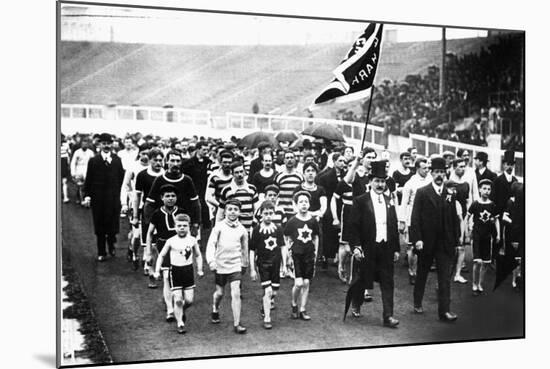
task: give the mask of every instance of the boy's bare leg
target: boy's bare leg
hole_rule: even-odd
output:
[[[183,319],[184,303],[183,295],[182,290],[176,290],[173,292],[174,304],[174,309],[175,317],[177,324],[178,327],[184,325]]]
[[[68,191],[68,187],[67,182],[68,184],[67,178],[63,178],[62,181],[62,187],[63,201],[65,202],[69,202]]]
[[[303,279],[301,278],[295,278],[294,285],[292,289],[292,305],[293,307],[298,305],[298,300],[299,300],[303,285]]]
[[[169,270],[165,269],[166,270],[162,270],[163,280],[163,293],[164,301],[166,305],[167,309],[167,318],[175,313],[174,312],[174,303],[172,291],[170,290],[169,281]]]
[[[457,259],[455,271],[454,281],[457,282],[462,283],[466,283],[467,281],[460,273],[462,268],[465,256],[465,248],[463,245],[457,247]]]
[[[306,306],[308,298],[309,291],[310,281],[309,279],[303,279],[303,285],[301,289],[301,291],[300,312],[302,312],[306,311]]]
[[[407,251],[408,269],[409,275],[416,276],[417,266],[417,255],[414,253],[412,244],[408,246]]]
[[[478,287],[480,291],[483,291],[482,285],[483,285],[485,274],[487,266],[487,263],[483,262],[480,265],[479,277],[478,282]]]
[[[270,322],[271,320],[270,316],[271,306],[271,302],[273,294],[272,286],[268,286],[268,287],[264,289],[263,303],[264,315],[264,322]]]
[[[239,326],[240,324],[241,306],[240,285],[240,281],[232,281],[230,285],[231,291],[231,304],[233,316],[234,324],[234,326]]]
[[[480,276],[481,262],[478,260],[474,260],[473,264],[472,277],[472,287],[474,291],[477,290],[480,283]]]
[[[219,306],[223,296],[224,290],[225,289],[221,286],[217,285],[215,287],[215,291],[213,295],[213,303],[212,310],[215,314],[216,313],[219,311]]]

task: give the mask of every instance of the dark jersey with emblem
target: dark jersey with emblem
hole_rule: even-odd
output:
[[[315,236],[319,236],[319,226],[317,220],[313,217],[306,221],[300,219],[296,216],[293,216],[286,224],[284,231],[284,235],[290,237],[293,242],[291,249],[294,254],[313,254],[315,250],[313,239]]]
[[[151,220],[151,224],[155,225],[156,233],[156,237],[160,240],[166,241],[168,239],[176,235],[175,220],[175,216],[179,214],[185,214],[184,210],[176,206],[171,213],[167,211],[162,207],[156,210],[153,214]]]
[[[496,206],[493,202],[485,203],[481,203],[475,200],[471,205],[468,211],[473,217],[473,233],[482,238],[487,238],[493,235],[495,235],[496,231],[494,220],[496,216]]]
[[[270,224],[273,226],[267,227],[262,223],[254,227],[251,238],[250,245],[250,250],[254,250],[258,258],[258,263],[272,263],[281,259],[281,248],[284,244],[283,232],[281,228],[273,223]]]

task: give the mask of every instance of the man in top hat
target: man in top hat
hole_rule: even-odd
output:
[[[503,220],[502,216],[505,210],[509,199],[513,196],[512,187],[513,183],[518,182],[517,178],[513,174],[515,163],[515,155],[514,151],[507,150],[504,154],[503,163],[503,172],[493,181],[493,190],[491,194],[491,199],[495,204],[496,210],[496,214],[499,219],[500,230],[500,234],[503,234],[503,228],[505,223]],[[493,249],[493,256],[496,254]]]
[[[392,328],[398,327],[399,321],[393,317],[394,275],[394,263],[398,260],[400,247],[396,212],[393,200],[388,196],[384,195],[387,175],[385,161],[373,161],[371,165],[371,171],[372,181],[370,190],[354,199],[351,211],[351,223],[350,244],[353,248],[353,256],[360,261],[359,278],[357,283],[361,283],[361,289],[352,299],[352,313],[355,318],[360,316],[360,309],[363,299],[363,289],[373,289],[373,282],[378,281],[380,285],[383,308],[383,325]]]
[[[510,150],[504,152],[503,165],[503,172],[494,181],[492,199],[496,206],[496,211],[500,216],[505,208],[508,199],[512,196],[511,188],[513,183],[518,181],[516,177],[513,174],[515,163],[515,155],[514,151],[508,151]]]
[[[479,184],[482,180],[487,179],[493,182],[496,180],[497,174],[493,172],[489,169],[487,167],[488,158],[488,154],[484,152],[478,152],[474,158],[474,164],[476,168],[475,171],[477,182],[479,188]]]
[[[112,138],[110,134],[104,133],[99,136],[99,143],[100,153],[89,160],[87,168],[85,181],[83,189],[84,201],[85,206],[91,205],[93,219],[94,229],[97,239],[98,261],[104,261],[106,256],[106,251],[105,242],[107,242],[110,255],[115,257],[115,249],[116,235],[119,231],[119,217],[121,208],[120,197],[120,193],[124,175],[124,170],[120,158],[112,152]]]
[[[418,189],[414,201],[411,217],[410,240],[415,246],[418,258],[417,274],[414,289],[414,313],[423,314],[422,303],[427,277],[434,258],[436,262],[438,282],[438,311],[440,320],[448,322],[455,321],[458,317],[450,311],[450,298],[451,272],[460,234],[460,222],[457,212],[455,194],[444,186],[446,167],[445,159],[438,157],[432,159],[431,166],[432,183]]]

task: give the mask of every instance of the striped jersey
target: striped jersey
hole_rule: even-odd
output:
[[[217,201],[220,202],[220,198],[222,190],[232,182],[233,177],[231,174],[227,177],[220,171],[215,171],[210,177],[208,181],[207,187],[214,190],[214,196]]]
[[[217,172],[221,167],[220,163],[216,160],[212,160],[207,166],[207,174],[210,175]]]
[[[275,178],[275,183],[280,189],[278,200],[279,198],[278,204],[284,209],[285,213],[289,218],[296,213],[294,207],[292,198],[294,193],[296,189],[298,189],[303,181],[303,176],[296,171],[289,173],[286,170],[278,174]]]
[[[252,227],[254,214],[254,206],[258,200],[258,194],[255,186],[245,182],[242,186],[239,186],[233,181],[222,190],[220,197],[220,208],[225,209],[225,204],[228,200],[233,199],[239,200],[241,204],[240,214],[239,218],[240,222],[249,232]]]

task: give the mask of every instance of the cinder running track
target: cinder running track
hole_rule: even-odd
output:
[[[147,288],[147,279],[140,270],[134,271],[126,260],[127,234],[128,227],[126,219],[121,219],[121,232],[118,237],[117,256],[103,263],[95,262],[96,250],[90,211],[71,203],[62,205],[62,232],[64,260],[70,263],[79,276],[109,350],[115,363],[150,360],[296,351],[337,348],[505,338],[524,336],[523,302],[524,294],[513,291],[509,278],[496,292],[490,292],[495,277],[493,272],[487,272],[486,295],[475,297],[471,294],[471,285],[452,284],[452,311],[458,314],[458,320],[450,325],[437,320],[436,276],[433,272],[429,276],[424,303],[425,315],[412,314],[412,286],[408,285],[407,271],[400,260],[396,266],[395,317],[401,321],[398,330],[382,327],[380,293],[377,286],[373,293],[374,301],[363,306],[363,318],[355,319],[350,316],[343,323],[342,318],[346,286],[336,279],[336,268],[331,266],[327,272],[317,271],[312,283],[308,311],[313,319],[308,322],[290,320],[290,296],[292,283],[290,279],[283,280],[273,315],[273,330],[264,330],[259,312],[261,291],[260,282],[252,282],[247,274],[243,281],[243,299],[242,322],[248,329],[247,335],[239,336],[233,332],[228,290],[222,302],[221,325],[212,325],[209,318],[214,287],[213,276],[209,271],[202,280],[197,280],[194,305],[188,311],[187,335],[177,335],[174,323],[166,323],[161,289],[151,290]],[[471,278],[470,272],[464,277]]]

